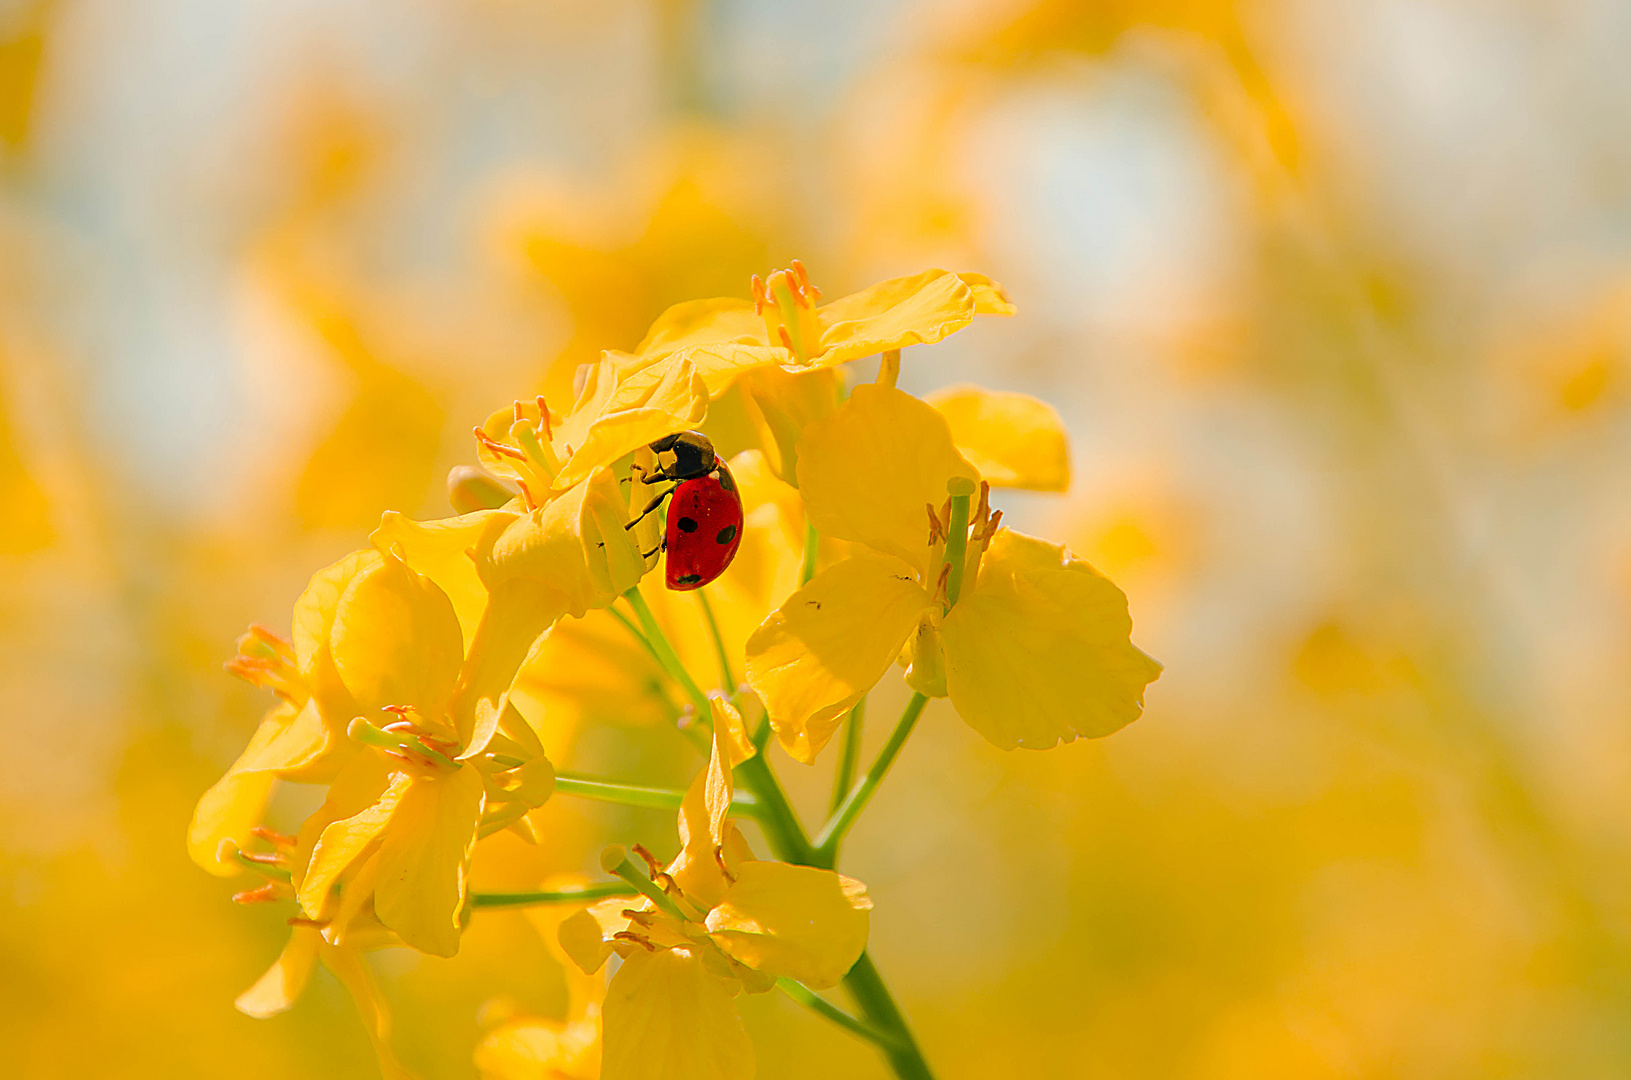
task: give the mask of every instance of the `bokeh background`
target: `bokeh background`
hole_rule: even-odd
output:
[[[964,379],[1053,401],[1073,429],[1073,492],[1002,499],[1012,523],[1067,540],[1130,593],[1137,642],[1167,665],[1143,719],[1115,738],[1040,753],[995,751],[936,703],[845,857],[874,893],[873,947],[943,1078],[1622,1077],[1631,1073],[1631,48],[1631,8],[1617,0],[776,0],[3,0],[0,13],[0,1038],[11,1077],[372,1077],[373,1058],[348,998],[325,974],[291,1014],[256,1023],[230,1005],[282,947],[284,911],[235,907],[182,848],[190,806],[245,742],[265,700],[219,670],[246,622],[282,627],[308,574],[355,546],[387,507],[440,517],[446,468],[471,457],[470,426],[517,394],[558,393],[601,347],[630,348],[669,302],[746,291],[748,277],[800,256],[829,296],[930,265],[988,273],[1007,285],[1022,312],[906,355],[903,384],[919,392]],[[481,1026],[511,1012],[559,1013],[562,980],[526,916],[482,913],[456,961],[378,954],[404,1060],[428,1077],[469,1078]],[[600,843],[633,834],[672,851],[670,818],[558,800],[543,848],[496,848],[482,880],[521,886],[549,869],[590,869]],[[772,994],[746,1006],[766,1077],[883,1076],[870,1050]],[[583,731],[570,760],[681,783],[695,763],[660,732]],[[824,802],[826,774],[779,762],[806,807]]]

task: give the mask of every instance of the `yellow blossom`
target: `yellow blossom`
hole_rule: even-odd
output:
[[[1139,716],[1144,686],[1159,674],[1159,665],[1132,646],[1125,596],[1108,580],[1058,546],[1000,528],[982,496],[968,537],[959,595],[948,595],[952,569],[946,561],[953,527],[946,492],[955,486],[970,494],[981,479],[978,468],[959,451],[946,417],[929,405],[889,386],[861,385],[836,413],[807,430],[798,468],[801,490],[812,521],[822,534],[861,544],[858,554],[818,574],[769,617],[748,643],[748,679],[764,701],[782,745],[800,761],[812,762],[843,716],[906,650],[910,685],[929,696],[948,696],[964,720],[997,746],[1043,748],[1076,738],[1108,735]],[[1007,422],[1017,410],[994,409],[998,423],[983,425],[977,408],[958,416],[963,439],[982,448],[985,459],[1023,463],[1056,436]],[[1030,409],[1032,423],[1046,419]]]
[[[606,991],[602,1080],[630,1080],[660,1076],[674,1080],[734,1080],[753,1076],[753,1051],[732,1000],[741,992],[766,992],[782,977],[819,989],[836,985],[860,956],[866,944],[871,903],[862,883],[829,870],[754,859],[735,823],[726,816],[733,796],[732,765],[755,752],[733,707],[715,696],[713,750],[709,764],[688,789],[680,814],[681,854],[666,869],[651,865],[653,881],[663,892],[634,903],[623,897],[602,901],[567,919],[559,931],[562,948],[586,973],[598,970],[615,951],[623,960]]]

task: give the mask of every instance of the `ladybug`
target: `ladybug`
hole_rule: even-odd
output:
[[[718,457],[706,436],[694,430],[669,435],[650,444],[650,449],[658,455],[659,467],[642,478],[648,484],[675,480],[674,485],[658,494],[626,528],[631,529],[671,496],[666,521],[665,537],[657,550],[666,550],[665,583],[670,590],[685,591],[697,589],[719,577],[733,560],[740,543],[744,517],[739,489],[726,463]]]

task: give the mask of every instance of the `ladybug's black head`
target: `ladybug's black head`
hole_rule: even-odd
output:
[[[709,439],[698,431],[684,431],[667,436],[650,444],[650,448],[659,455],[672,454],[674,458],[672,464],[658,459],[665,475],[673,479],[686,480],[704,476],[714,468],[716,457],[714,449]]]

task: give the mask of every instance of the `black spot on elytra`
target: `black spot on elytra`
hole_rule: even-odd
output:
[[[721,487],[726,491],[736,491],[733,475],[726,469],[722,467],[718,471],[718,481]]]
[[[675,579],[677,584],[685,585],[694,584],[701,580],[701,574],[688,574],[679,576]]]
[[[724,545],[730,543],[736,534],[736,525],[728,525],[719,531],[716,537],[717,543]]]
[[[696,531],[698,527],[698,523],[695,519],[688,517],[681,517],[676,523],[679,530],[688,533]]]

